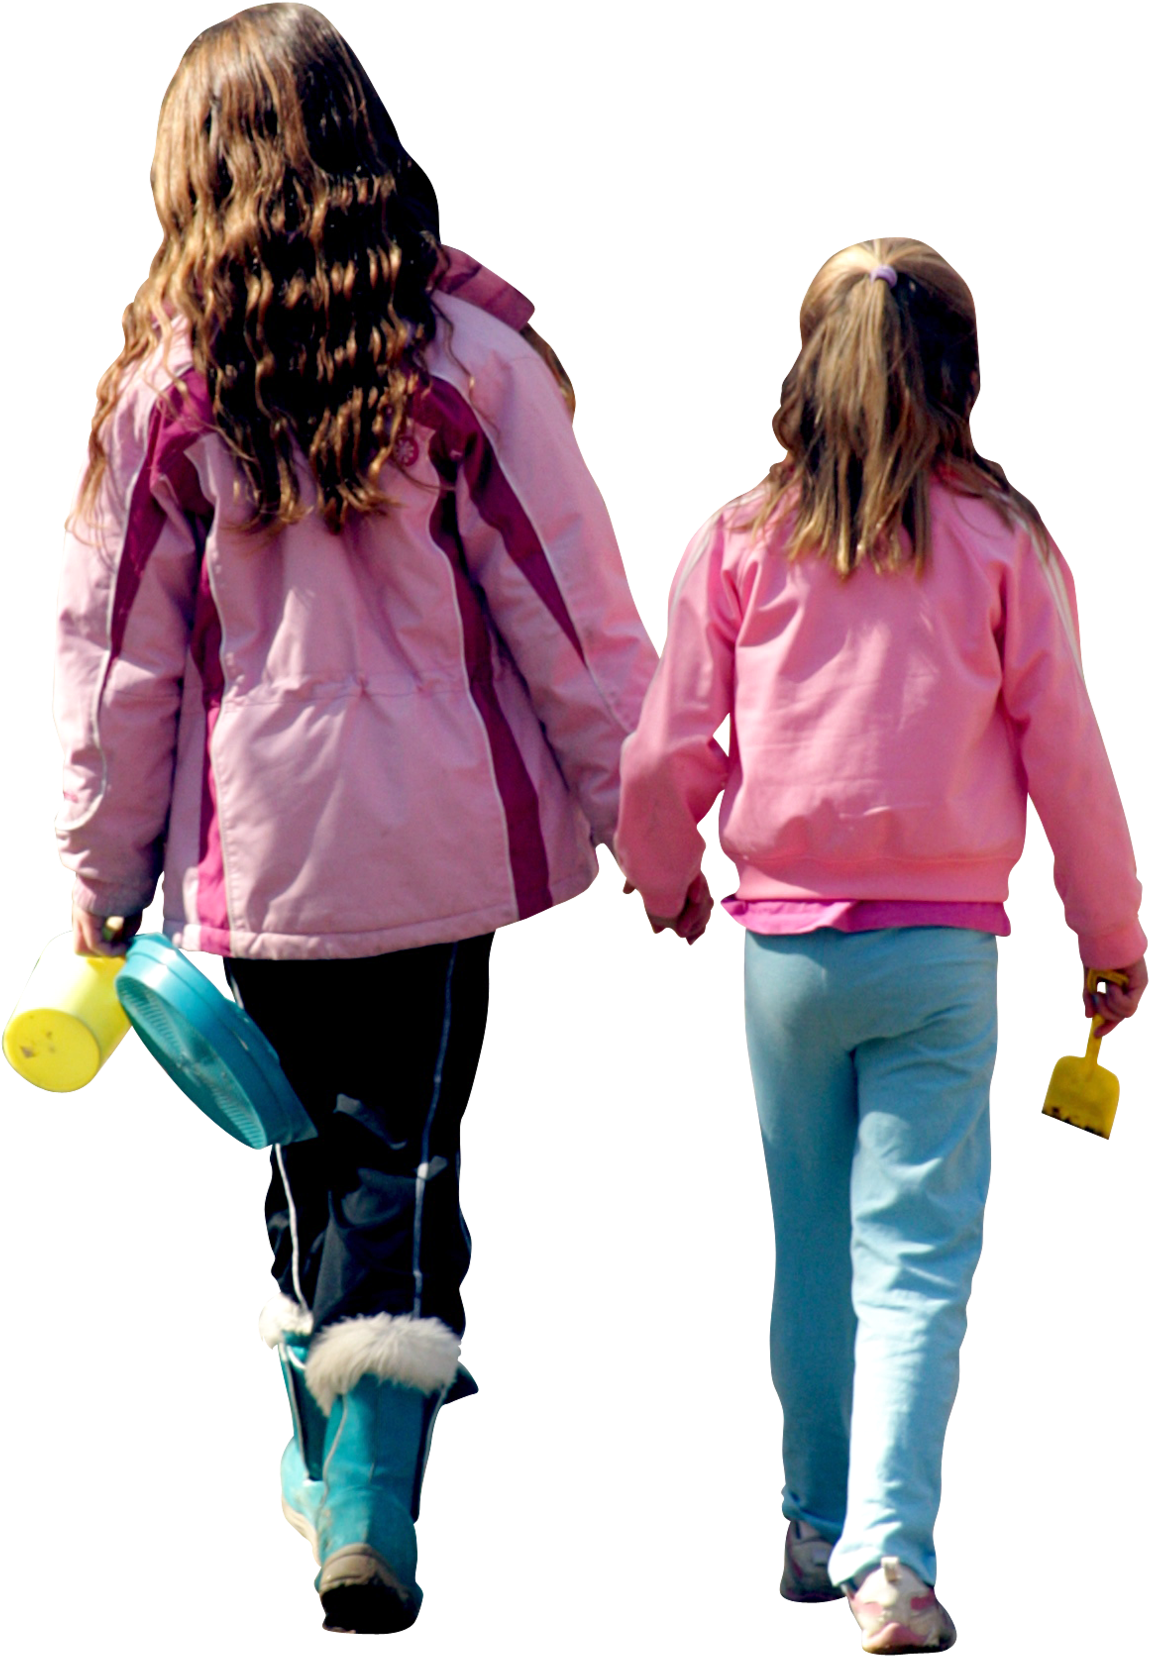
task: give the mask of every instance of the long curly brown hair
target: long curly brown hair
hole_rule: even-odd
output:
[[[779,510],[794,508],[789,555],[813,552],[828,557],[844,577],[865,560],[879,567],[925,566],[930,550],[929,487],[934,475],[961,492],[988,500],[1007,522],[1023,521],[1043,550],[1049,539],[1036,508],[1010,484],[1001,468],[976,452],[969,419],[981,383],[974,302],[965,281],[927,244],[908,238],[882,238],[856,244],[837,253],[822,266],[805,296],[800,313],[801,351],[784,382],[772,429],[786,453],[765,478],[755,523],[759,528]]]
[[[108,461],[102,436],[129,369],[171,341],[181,322],[187,326],[195,366],[206,380],[216,425],[235,456],[255,499],[252,523],[280,526],[304,515],[296,458],[301,450],[315,476],[322,518],[337,531],[350,513],[378,512],[389,503],[380,481],[426,373],[424,353],[437,325],[430,294],[443,263],[434,191],[404,149],[382,102],[349,46],[322,14],[303,4],[254,6],[202,32],[187,50],[162,102],[151,181],[163,238],[145,282],[123,315],[124,348],[99,382],[81,510],[93,503]]]

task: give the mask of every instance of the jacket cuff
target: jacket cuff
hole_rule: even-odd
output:
[[[1138,922],[1134,921],[1125,927],[1103,934],[1095,935],[1079,935],[1079,949],[1081,960],[1086,967],[1099,970],[1114,969],[1131,964],[1145,953],[1147,945],[1146,935]]]
[[[111,916],[131,916],[142,913],[151,902],[154,891],[141,894],[139,890],[115,886],[108,882],[99,882],[87,880],[77,875],[74,879],[72,893],[73,902],[79,909],[103,918]]]

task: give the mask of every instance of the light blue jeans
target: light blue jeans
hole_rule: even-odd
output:
[[[933,1530],[939,1504],[944,1435],[956,1392],[967,1301],[980,1250],[990,1166],[989,1091],[996,1049],[996,938],[957,928],[916,927],[847,934],[826,928],[805,935],[746,938],[746,1011],[748,1043],[768,1172],[776,1240],[776,1263],[771,1332],[772,1377],[783,1407],[784,1512],[835,1541],[829,1574],[840,1585],[894,1554],[931,1585],[937,1580]]]

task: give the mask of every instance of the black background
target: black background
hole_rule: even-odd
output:
[[[705,19],[619,41],[611,13],[556,17],[553,51],[534,44],[535,25],[493,36],[481,15],[428,12],[399,26],[356,6],[327,13],[356,47],[442,210],[442,234],[527,292],[578,390],[578,441],[609,506],[641,615],[661,648],[669,581],[690,532],[779,458],[769,421],[796,348],[797,301],[828,253],[876,232],[921,234],[962,271],[977,295],[984,376],[974,440],[1041,509],[1077,580],[1085,666],[1137,847],[1142,845],[1141,606],[1129,600],[1143,507],[1120,473],[1134,441],[1126,428],[1123,97],[1100,102],[1084,148],[1074,51],[1034,89],[1024,63],[961,38],[940,62],[878,50],[887,12],[863,13],[857,44],[790,38],[779,24],[705,39]],[[741,930],[718,909],[699,947],[652,933],[604,850],[603,877],[580,899],[497,936],[491,1065],[469,1122],[463,1200],[475,1241],[465,1353],[481,1396],[441,1415],[425,1484],[416,1644],[458,1650],[471,1635],[534,1650],[605,1631],[630,1639],[854,1649],[848,1610],[781,1604],[778,1417],[767,1360],[771,1217],[743,1035]],[[7,1392],[10,1494],[20,1510],[7,1621],[29,1635],[113,1628],[123,1643],[259,1637],[282,1649],[323,1644],[309,1549],[280,1520],[276,1463],[290,1426],[276,1361],[254,1332],[270,1283],[261,1213],[268,1163],[198,1116],[131,1036],[88,1091],[56,1099],[0,1074],[9,1123],[7,1256],[14,1366]],[[1122,1636],[1111,1590],[1124,1576],[1123,1532],[1112,1516],[1131,1496],[1131,1233],[1141,1169],[1144,1034],[1134,1021],[1105,1044],[1103,1059],[1123,1077],[1123,1106],[1110,1144],[1038,1115],[1053,1060],[1085,1047],[1079,959],[1051,880],[1051,853],[1033,811],[999,962],[1002,1040],[993,1096],[993,1183],[937,1525],[940,1593],[970,1650]],[[10,281],[25,284],[27,323],[7,343],[27,427],[10,453],[17,521],[7,560],[22,597],[11,613],[7,868],[15,903],[0,1001],[12,1006],[43,942],[68,926],[71,876],[57,864],[50,821],[60,801],[60,755],[49,709],[59,539],[102,372],[122,347],[119,318],[160,239],[146,183],[158,102],[185,45],[219,15],[120,9],[71,23],[65,43],[38,36],[9,69],[47,88],[10,158]],[[717,842],[717,805],[703,825],[715,900],[736,883]],[[680,1100],[709,1099],[705,1134],[680,1132]]]

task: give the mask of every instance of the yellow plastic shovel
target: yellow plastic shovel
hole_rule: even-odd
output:
[[[1105,1019],[1103,1013],[1093,1017],[1085,1057],[1064,1056],[1055,1065],[1043,1107],[1043,1113],[1108,1139],[1113,1125],[1119,1098],[1119,1081],[1115,1074],[1100,1066],[1097,1062],[1101,1039],[1097,1032]],[[1088,991],[1095,992],[1100,982],[1114,983],[1127,988],[1128,979],[1119,972],[1090,970],[1087,981]]]

